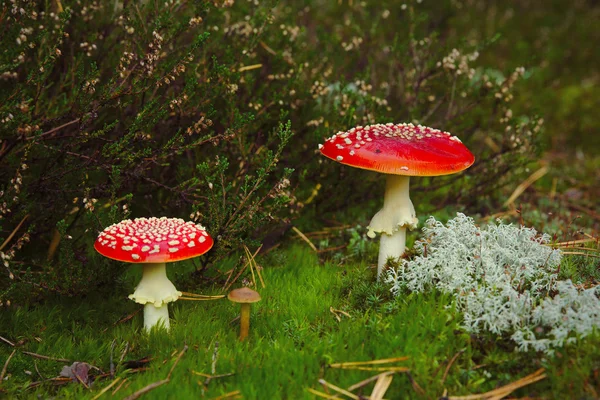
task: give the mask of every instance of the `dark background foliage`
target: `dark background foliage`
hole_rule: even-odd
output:
[[[376,209],[384,185],[381,177],[324,160],[315,149],[324,138],[356,125],[383,122],[413,122],[447,130],[459,136],[478,158],[476,164],[463,175],[414,180],[413,199],[421,214],[446,206],[485,214],[502,204],[504,193],[498,189],[522,180],[530,163],[540,157],[540,143],[557,148],[598,147],[597,120],[598,93],[593,90],[598,80],[597,31],[590,22],[599,14],[594,2],[544,2],[444,1],[370,2],[346,1],[268,2],[256,1],[124,2],[18,1],[3,1],[0,6],[0,242],[4,266],[0,279],[0,300],[36,298],[47,292],[73,294],[94,290],[113,280],[122,268],[97,256],[90,247],[100,229],[125,217],[166,215],[199,221],[217,239],[215,248],[201,261],[205,267],[246,245],[256,247],[266,234],[294,220],[313,226],[347,218],[338,212],[351,204],[362,205],[358,218],[365,223]]]

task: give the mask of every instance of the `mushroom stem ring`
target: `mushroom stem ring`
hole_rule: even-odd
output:
[[[144,328],[149,331],[154,325],[161,324],[168,330],[170,328],[168,308],[167,303],[176,301],[182,294],[167,277],[165,263],[149,263],[143,265],[143,271],[142,278],[133,294],[129,295],[130,299],[140,304],[144,304]]]

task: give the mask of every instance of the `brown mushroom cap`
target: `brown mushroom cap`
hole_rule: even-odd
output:
[[[247,287],[235,289],[228,294],[228,299],[233,302],[238,303],[254,303],[260,301],[261,297],[259,293]]]

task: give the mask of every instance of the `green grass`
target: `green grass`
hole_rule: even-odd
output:
[[[147,370],[134,373],[117,364],[116,376],[129,379],[115,396],[121,398],[166,377],[178,353],[186,344],[190,347],[174,370],[170,382],[146,394],[143,398],[200,398],[204,379],[191,371],[210,373],[214,345],[219,342],[216,374],[236,373],[232,376],[211,380],[204,394],[209,399],[238,389],[245,399],[313,399],[307,388],[323,390],[317,380],[321,378],[345,388],[376,373],[367,371],[338,370],[328,367],[329,363],[407,356],[408,360],[399,364],[409,367],[413,378],[426,392],[425,396],[417,394],[406,374],[396,375],[385,398],[439,398],[446,388],[451,395],[483,392],[518,379],[542,367],[547,369],[548,378],[516,392],[517,396],[528,395],[552,398],[592,398],[598,394],[600,366],[600,339],[597,335],[560,351],[551,359],[535,353],[516,353],[508,340],[491,337],[475,337],[460,331],[460,319],[449,306],[449,298],[435,293],[392,299],[384,286],[373,283],[373,269],[362,263],[348,263],[344,267],[319,261],[312,251],[298,245],[284,250],[277,250],[261,260],[267,287],[260,290],[263,300],[253,307],[249,340],[241,344],[237,339],[238,327],[233,321],[240,310],[225,299],[211,302],[177,301],[171,308],[171,333],[156,332],[146,335],[141,330],[141,313],[124,323],[115,324],[120,318],[137,310],[139,306],[126,299],[127,285],[134,286],[135,274],[129,274],[113,295],[49,300],[43,304],[4,310],[0,316],[0,336],[21,344],[7,367],[8,379],[0,384],[7,397],[28,397],[91,398],[111,382],[111,378],[98,379],[89,390],[75,383],[57,386],[48,383],[36,388],[27,388],[31,382],[41,380],[36,369],[45,378],[56,377],[65,363],[35,359],[20,350],[89,363],[108,373],[113,342],[115,364],[126,347],[125,360],[135,360],[147,356],[153,357]],[[2,365],[13,349],[0,342],[0,361]],[[329,307],[347,312],[352,317],[337,321]],[[441,382],[450,358],[462,351],[450,368],[447,378]],[[202,293],[216,293],[219,288],[211,288]],[[365,388],[364,395],[370,394],[372,384]],[[101,398],[110,398],[112,389]]]

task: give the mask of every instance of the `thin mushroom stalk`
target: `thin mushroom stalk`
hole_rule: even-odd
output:
[[[250,322],[250,303],[246,303],[241,305],[240,322],[240,333],[239,340],[244,341],[247,337],[249,332]]]

